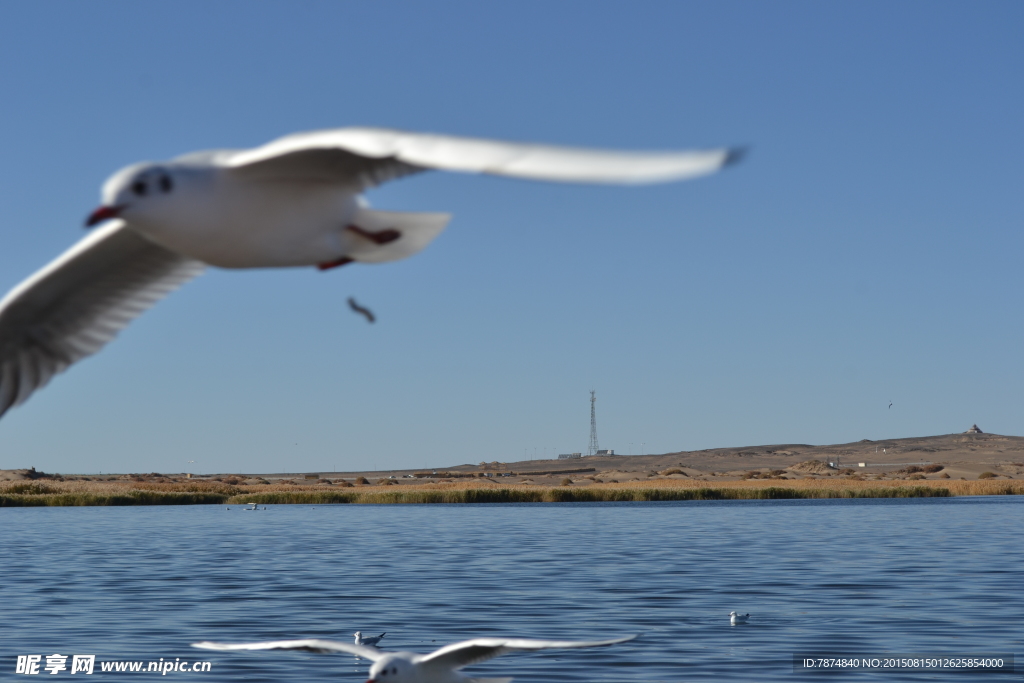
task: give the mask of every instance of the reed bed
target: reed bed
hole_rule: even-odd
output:
[[[945,489],[954,496],[997,495],[1024,495],[1024,481],[1003,479],[987,480],[926,479],[922,480],[861,480],[837,477],[815,479],[766,480],[712,481],[692,479],[682,480],[656,480],[603,484],[596,486],[622,488],[699,488],[703,487],[752,489],[771,488],[777,487],[800,490],[815,489],[830,491],[853,491],[898,489],[907,487]],[[882,497],[901,497],[898,495],[883,495]]]
[[[217,504],[225,502],[228,498],[226,494],[210,493],[178,493],[172,492],[164,493],[148,491],[131,491],[124,493],[67,493],[45,494],[0,494],[0,507],[72,506],[116,506]]]
[[[542,503],[565,502],[631,502],[664,501],[767,499],[919,497],[943,497],[951,495],[948,490],[935,487],[898,487],[856,490],[768,487],[757,489],[725,488],[639,488],[625,489],[586,487],[539,487],[511,486],[499,488],[465,488],[416,490],[411,488],[404,490],[365,491],[332,497],[321,492],[303,492],[260,494],[253,493],[234,497],[228,502],[296,503],[428,504],[433,503]]]
[[[868,481],[829,479],[712,481],[668,479],[566,486],[547,486],[527,484],[504,484],[479,480],[405,485],[342,487],[338,486],[289,484],[235,485],[204,481],[158,482],[108,481],[38,481],[0,484],[0,507],[26,506],[225,504],[396,504],[477,503],[610,502],[719,500],[938,497],[975,495],[1024,495],[1024,482],[1013,480],[898,480]]]

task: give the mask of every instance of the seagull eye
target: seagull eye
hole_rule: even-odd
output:
[[[172,181],[169,176],[161,176],[159,182],[161,190],[166,193],[171,191],[173,189],[173,185]]]
[[[145,182],[141,180],[137,180],[132,184],[131,188],[134,193],[139,196],[145,196],[147,193],[147,186]]]

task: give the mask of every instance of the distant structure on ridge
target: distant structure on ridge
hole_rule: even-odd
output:
[[[971,428],[964,432],[966,434],[979,434],[983,433],[983,432],[975,423]]]
[[[590,440],[588,448],[588,455],[591,456],[595,455],[599,449],[596,424],[596,410],[595,406],[596,402],[596,392],[592,389],[590,393],[591,395],[591,418]]]
[[[590,438],[587,456],[613,456],[615,451],[610,449],[602,450],[599,448],[596,423],[596,391],[591,390],[591,409],[590,413],[591,421]],[[581,452],[566,453],[559,454],[557,459],[572,459],[584,457]]]

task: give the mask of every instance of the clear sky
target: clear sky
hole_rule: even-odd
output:
[[[977,423],[984,431],[1024,435],[1023,291],[1024,3],[960,2],[263,2],[236,2],[0,2],[0,290],[8,290],[78,239],[105,177],[128,163],[214,147],[251,147],[295,130],[364,125],[588,146],[653,149],[749,144],[754,151],[741,166],[699,181],[635,188],[560,185],[443,173],[418,175],[370,192],[377,208],[453,212],[450,228],[424,252],[404,262],[333,270],[210,271],[142,316],[100,354],[80,363],[0,420],[0,465],[64,472],[185,471],[282,471],[406,467],[539,457],[587,449],[590,389],[597,389],[599,445],[621,452],[655,452],[770,443],[828,443],[957,432]],[[375,311],[375,326],[348,310],[349,295]]]

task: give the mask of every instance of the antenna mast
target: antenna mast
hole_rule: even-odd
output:
[[[595,407],[596,401],[596,392],[592,390],[590,391],[591,397],[590,401],[591,405],[590,418],[591,423],[590,436],[590,440],[588,450],[588,455],[592,456],[596,454],[599,449],[596,424],[596,411]]]

